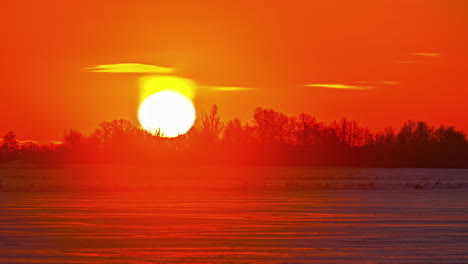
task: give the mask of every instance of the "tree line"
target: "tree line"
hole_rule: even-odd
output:
[[[238,118],[223,123],[219,117],[217,105],[213,105],[211,110],[201,116],[195,125],[188,133],[175,138],[165,138],[159,133],[153,135],[123,119],[101,122],[93,132],[87,135],[73,129],[65,131],[60,145],[41,145],[30,142],[19,144],[14,133],[10,132],[3,137],[0,153],[0,162],[21,161],[27,163],[65,164],[70,163],[116,163],[174,165],[287,165],[310,166],[365,166],[388,167],[468,167],[468,143],[465,133],[452,126],[431,126],[423,121],[406,121],[401,128],[396,130],[390,127],[378,132],[372,132],[366,127],[346,118],[328,123],[321,122],[311,115],[304,113],[297,116],[289,116],[269,108],[256,108],[253,114],[253,123],[242,123]]]

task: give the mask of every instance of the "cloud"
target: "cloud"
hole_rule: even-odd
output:
[[[310,87],[315,87],[326,88],[335,89],[354,90],[365,90],[372,89],[375,87],[371,86],[362,86],[356,85],[338,84],[307,84],[303,86]]]
[[[253,91],[257,90],[256,88],[240,87],[231,87],[213,86],[205,86],[209,89],[213,91]]]
[[[439,53],[412,53],[411,55],[415,56],[426,57],[431,57],[436,58],[434,57],[439,57],[442,55]]]
[[[46,141],[28,140],[18,140],[19,145],[22,145],[30,143],[30,144],[41,145],[51,145],[49,144],[55,145],[59,145],[64,143],[61,141]]]
[[[386,85],[390,85],[392,86],[400,84],[399,82],[387,80],[383,80],[385,81],[382,81],[382,84]]]
[[[424,58],[437,58],[442,56],[442,54],[433,52],[434,53],[416,52],[410,54],[413,58],[415,57],[419,57],[420,59],[421,60],[411,60],[413,59],[405,60],[397,60],[393,61],[393,63],[404,64],[414,64],[423,63],[424,61],[423,57]]]
[[[21,146],[22,145],[26,143],[40,144],[39,143],[39,142],[35,140],[18,140],[18,142]]]
[[[98,65],[93,67],[84,68],[90,72],[95,72],[116,73],[170,73],[175,72],[173,68],[162,67],[153,65],[136,63],[121,63],[117,64]]]

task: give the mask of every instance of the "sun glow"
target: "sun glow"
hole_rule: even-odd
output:
[[[193,100],[194,96],[195,85],[192,81],[187,79],[174,76],[163,76],[153,75],[151,76],[147,76],[141,77],[139,82],[140,90],[140,98],[141,102],[151,95],[158,92],[165,91],[173,91],[178,93],[182,95],[191,100]]]
[[[194,105],[186,96],[174,91],[161,91],[148,96],[140,105],[138,113],[138,118],[140,123],[143,128],[153,134],[159,134],[164,137],[175,137],[187,133],[191,127],[192,127],[196,117]]]

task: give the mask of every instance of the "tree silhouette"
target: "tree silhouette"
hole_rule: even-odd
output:
[[[69,130],[64,132],[64,134],[62,139],[63,145],[72,148],[79,148],[82,144],[82,142],[84,138],[81,132],[71,129]]]
[[[226,143],[233,144],[238,144],[244,142],[248,136],[240,120],[236,118],[237,119],[229,120],[227,123],[224,130],[224,140]]]
[[[40,147],[37,143],[29,141],[24,143],[23,143],[20,148],[20,151],[24,153],[26,152],[29,153],[33,153],[35,152],[40,151]]]
[[[133,135],[136,133],[136,129],[130,121],[122,119],[116,119],[109,122],[104,121],[100,123],[98,128],[95,131],[92,136],[95,137],[100,144],[105,147],[111,144],[119,144],[123,143]]]
[[[319,124],[317,124],[316,118],[308,114],[303,113],[298,116],[296,123],[296,127],[295,132],[296,140],[297,144],[304,146],[309,146],[317,143],[319,135]]]
[[[406,121],[397,133],[390,127],[374,133],[356,122],[345,118],[330,123],[318,122],[315,117],[305,113],[291,117],[272,109],[256,108],[253,115],[253,122],[243,124],[238,118],[223,123],[220,119],[217,106],[213,105],[210,111],[202,116],[199,123],[186,134],[176,138],[165,138],[160,135],[154,135],[134,125],[128,120],[119,119],[101,122],[96,130],[90,135],[85,135],[76,130],[69,130],[64,132],[62,145],[57,147],[27,143],[19,144],[14,133],[10,132],[4,136],[0,151],[0,161],[8,161],[19,159],[30,162],[50,162],[57,165],[63,162],[96,162],[160,164],[209,164],[288,165],[339,166],[386,166],[390,167],[409,166],[432,167],[468,167],[468,144],[465,133],[452,126],[435,128],[422,121]]]
[[[385,128],[383,132],[377,132],[375,135],[375,144],[378,145],[393,145],[397,143],[397,138],[393,129],[394,128],[388,127],[386,128]]]
[[[217,105],[212,105],[210,112],[207,114],[202,114],[201,132],[204,139],[204,140],[211,141],[216,141],[221,135],[224,125],[220,120],[219,114],[218,113],[218,109]]]
[[[19,147],[16,137],[16,135],[11,131],[10,131],[3,137],[2,146],[2,151],[6,153],[15,153],[18,151]]]
[[[433,143],[434,139],[433,135],[435,130],[431,127],[430,127],[423,121],[419,121],[415,122],[415,121],[410,120],[405,122],[403,126],[397,136],[398,143],[402,145],[415,144],[420,145]]]
[[[254,120],[255,128],[259,137],[260,142],[264,144],[273,144],[284,143],[288,140],[290,136],[293,131],[293,126],[290,118],[289,118],[284,114],[276,111],[272,109],[259,108],[255,108],[254,116]]]
[[[436,137],[436,141],[441,144],[449,146],[463,146],[467,144],[465,139],[466,137],[465,133],[462,131],[457,131],[455,127],[451,126],[447,128],[444,127],[446,126],[441,126],[435,131]]]

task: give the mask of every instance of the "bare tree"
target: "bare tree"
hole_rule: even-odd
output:
[[[403,145],[412,144],[418,144],[420,145],[433,143],[435,139],[434,136],[434,129],[428,126],[424,121],[420,121],[416,122],[411,120],[405,122],[403,126],[399,132],[397,136],[397,140],[399,144]]]
[[[238,143],[243,142],[244,139],[245,141],[245,131],[243,126],[242,125],[240,120],[236,118],[237,119],[229,120],[227,123],[224,130],[224,138],[225,142],[232,143]]]
[[[362,146],[365,142],[369,140],[369,131],[366,131],[365,128],[360,127],[356,121],[351,121],[346,118],[344,118],[338,122],[336,121],[332,122],[332,126],[336,132],[336,134],[342,144],[346,146]]]
[[[202,123],[201,125],[202,133],[205,139],[213,140],[217,140],[220,136],[223,129],[224,125],[220,120],[219,114],[218,113],[218,109],[217,105],[212,105],[210,112],[207,114],[203,114],[202,117]]]
[[[18,151],[19,147],[18,142],[16,138],[16,135],[11,131],[10,130],[3,138],[2,147],[2,151],[8,153],[14,153]]]
[[[84,136],[78,131],[73,129],[69,129],[71,130],[65,131],[63,136],[62,141],[65,146],[73,148],[77,148],[81,146]]]
[[[303,113],[298,116],[298,117],[296,121],[296,143],[300,145],[307,146],[314,144],[316,144],[318,135],[319,126],[317,123],[316,118],[308,114]]]
[[[285,143],[289,140],[292,134],[294,126],[293,125],[290,118],[283,113],[277,112],[272,109],[256,108],[254,114],[254,122],[256,130],[261,142],[267,144]]]
[[[435,132],[435,134],[436,142],[442,144],[450,146],[464,146],[467,144],[466,137],[465,133],[462,131],[457,131],[455,127],[451,126],[446,128],[446,127],[442,125]]]
[[[114,144],[125,143],[131,136],[136,134],[137,129],[134,127],[130,121],[122,119],[117,119],[119,120],[114,120],[110,122],[105,121],[100,123],[98,128],[95,131],[92,136],[96,138],[101,145],[106,146],[110,144]]]

